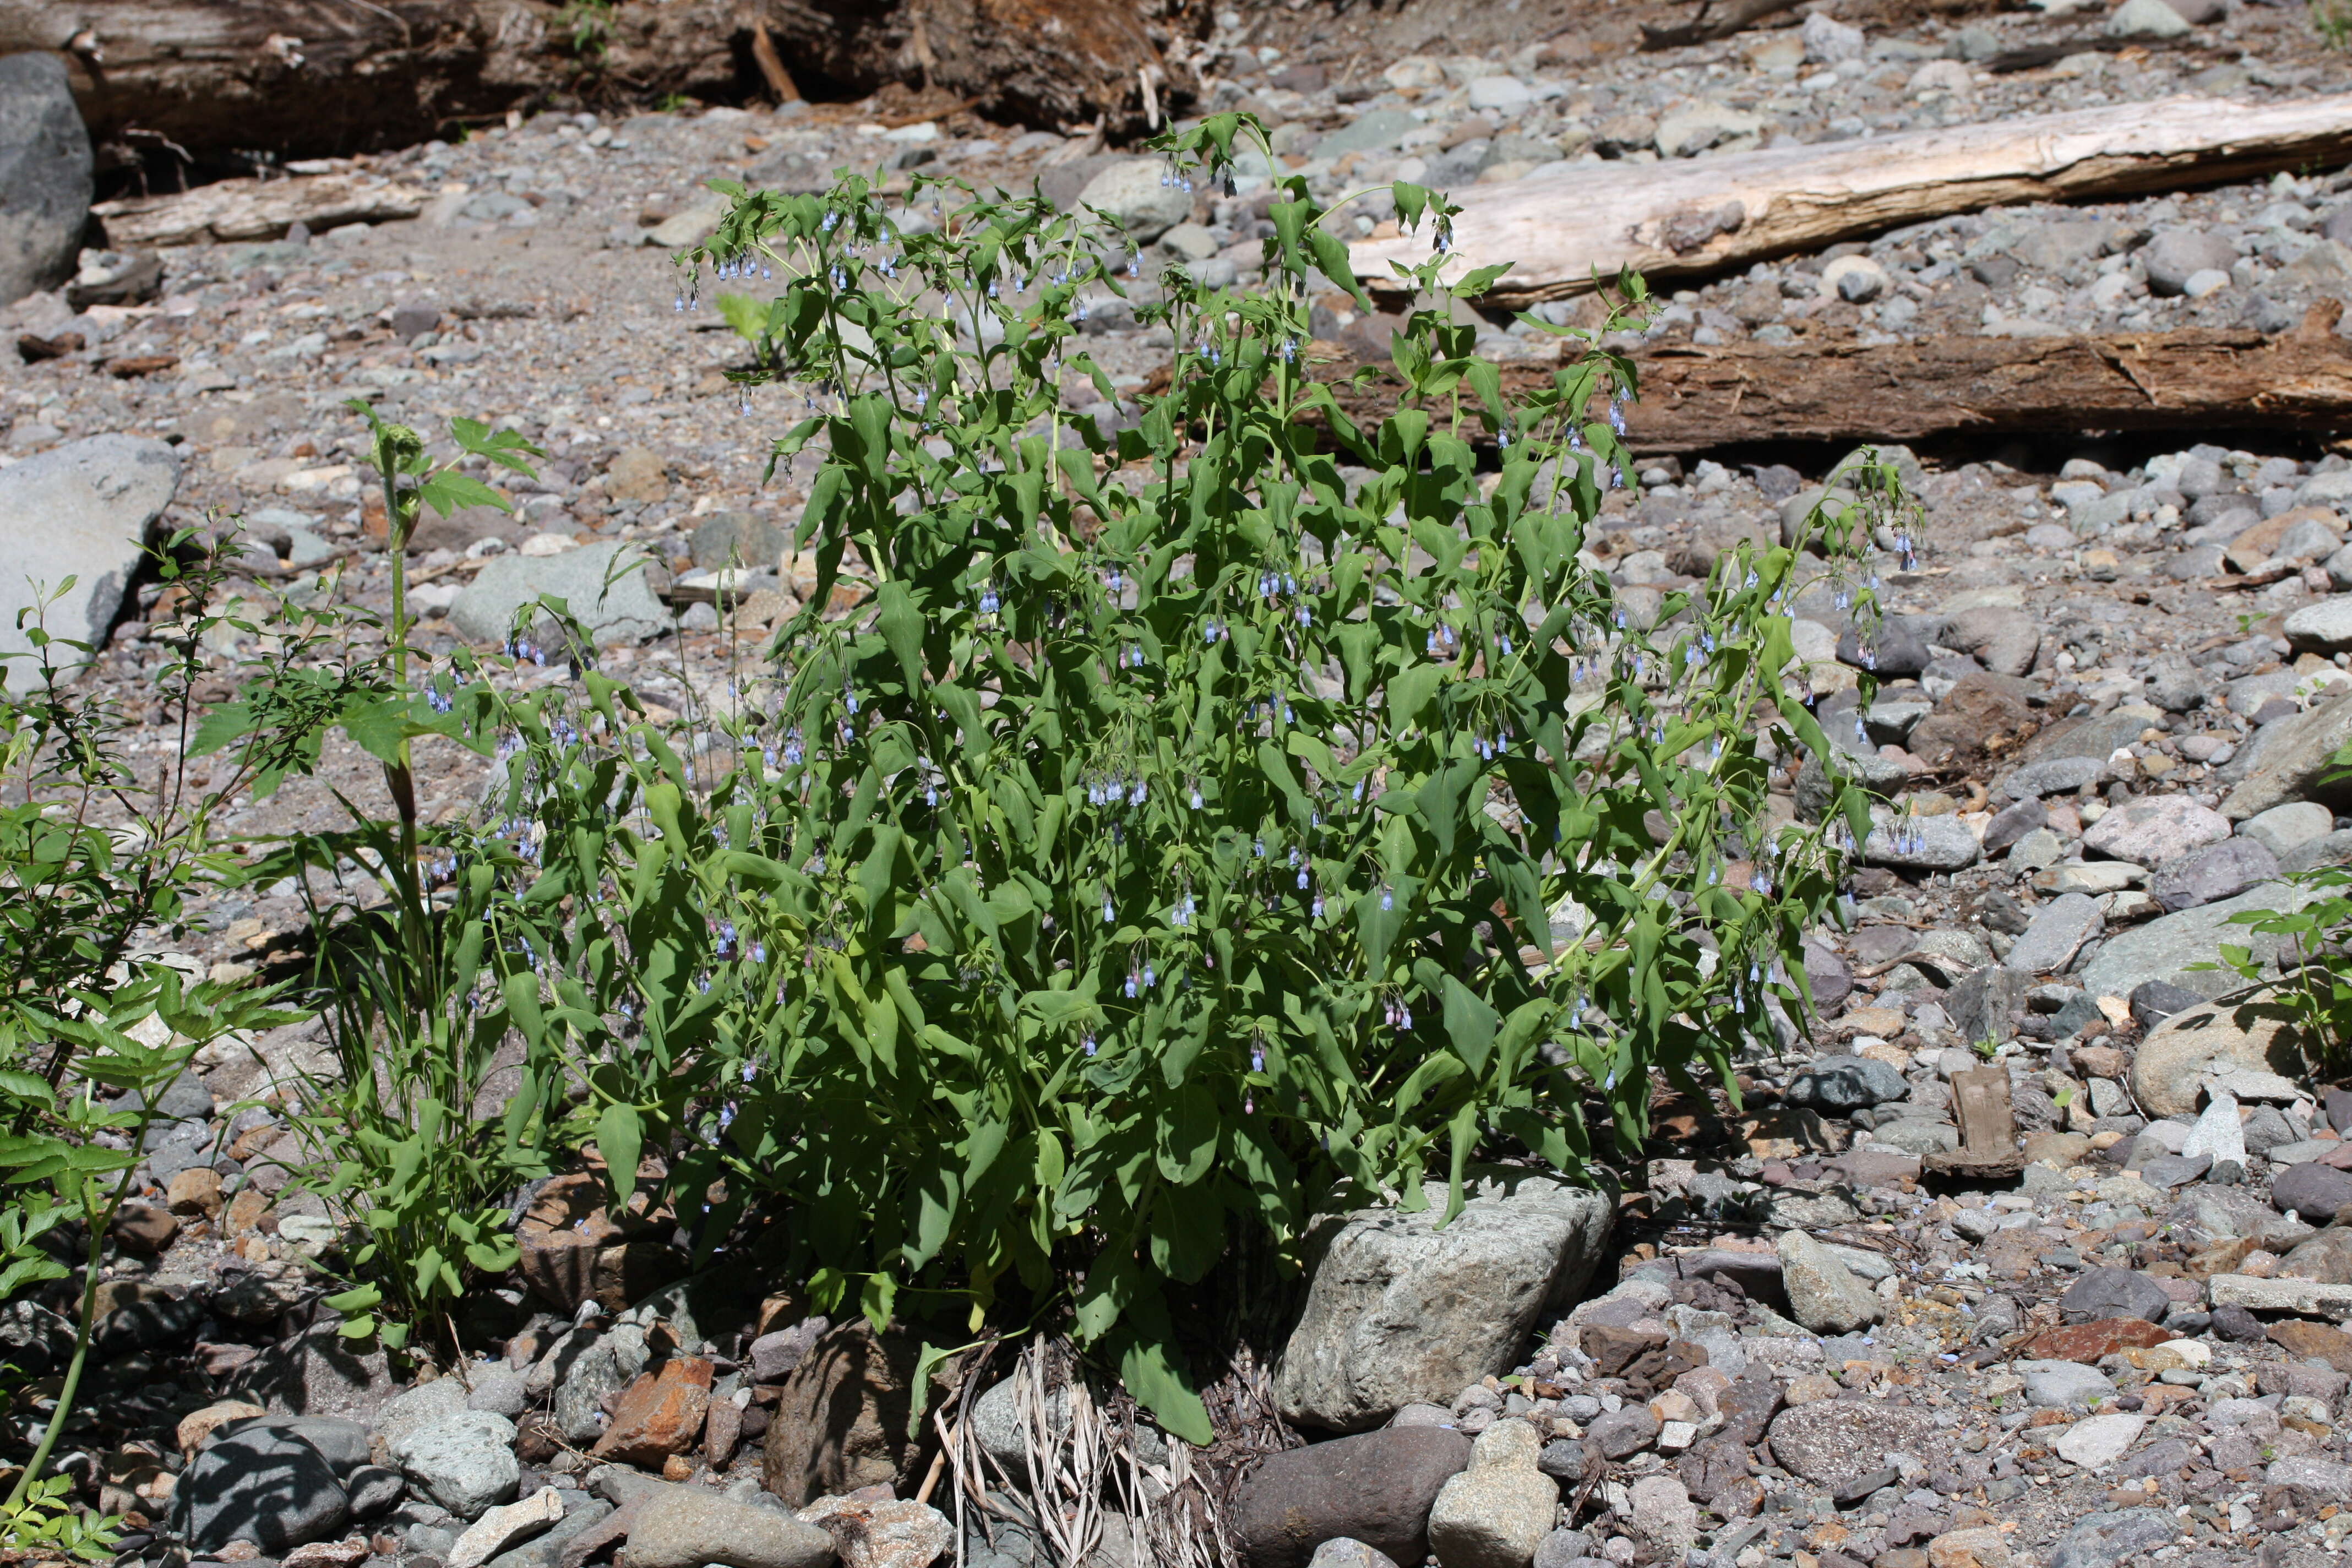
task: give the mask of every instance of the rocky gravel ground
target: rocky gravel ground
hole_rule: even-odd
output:
[[[1617,1212],[1538,1186],[1488,1190],[1447,1234],[1365,1218],[1353,1230],[1370,1302],[1316,1289],[1274,1374],[1283,1414],[1313,1441],[1263,1460],[1228,1510],[1236,1548],[1261,1568],[1570,1568],[1570,1564],[1932,1568],[2332,1562],[2352,1527],[2344,1419],[2352,1335],[2352,1096],[2311,1076],[2276,1024],[2239,1006],[2215,961],[2232,916],[2311,898],[2282,874],[2352,861],[2352,802],[2326,762],[2352,735],[2352,461],[2318,445],[2240,434],[2221,445],[2116,441],[1894,456],[1924,509],[1909,553],[1880,540],[1885,626],[1860,638],[1824,589],[1798,598],[1797,647],[1828,731],[1885,803],[1847,907],[1806,953],[1819,1018],[1745,1072],[1743,1104],[1662,1102],[1662,1138]],[[649,551],[678,583],[740,559],[762,569],[734,624],[635,582],[593,611],[607,664],[677,710],[722,699],[729,666],[814,580],[784,542],[801,495],[759,471],[794,397],[763,391],[747,419],[719,375],[743,351],[710,311],[678,312],[667,254],[707,230],[709,175],[812,189],[835,166],[944,172],[1118,209],[1161,260],[1234,280],[1255,267],[1264,186],[1185,199],[1093,139],[837,105],[536,119],[365,165],[432,195],[419,220],[130,258],[91,253],[74,289],[16,302],[0,380],[0,552],[8,574],[85,582],[59,614],[102,648],[89,679],[148,717],[147,753],[173,743],[148,692],[160,589],[101,545],[145,524],[243,519],[256,596],[341,563],[351,592],[381,606],[389,581],[348,396],[427,428],[451,414],[512,422],[552,454],[513,517],[478,510],[425,526],[411,560],[430,643],[490,645],[537,592],[588,603],[615,552]],[[299,1028],[203,1058],[166,1099],[105,1290],[98,1401],[67,1462],[148,1561],[280,1561],[304,1568],[572,1568],[621,1543],[632,1566],[920,1568],[958,1539],[889,1435],[894,1347],[800,1310],[678,1283],[675,1216],[604,1214],[580,1179],[518,1195],[523,1284],[474,1304],[479,1359],[402,1393],[382,1360],[339,1347],[310,1265],[340,1244],[318,1201],[285,1184],[295,1146],[271,1090],[322,1060]],[[2254,101],[2343,89],[2346,58],[2316,47],[2300,8],[2130,3],[1857,28],[1831,16],[1654,56],[1535,42],[1480,57],[1339,58],[1278,14],[1223,19],[1210,101],[1261,114],[1281,160],[1328,195],[1398,177],[1459,188],[1581,159],[1676,158],[2194,91]],[[1654,337],[1859,340],[2210,326],[2284,330],[2352,289],[2352,174],[2326,170],[2120,202],[1969,213],[1674,293]],[[1588,546],[1638,616],[1742,538],[1780,539],[1835,482],[1828,453],[1648,459]],[[299,948],[302,906],[284,886],[196,907],[173,942],[221,975]],[[1989,1074],[2007,1094],[2022,1173],[1938,1173]],[[1122,390],[1167,364],[1169,344],[1106,300],[1088,327]],[[323,790],[299,783],[230,821],[258,831],[328,817]],[[0,1322],[20,1363],[59,1355],[58,1319],[20,1302]],[[427,752],[428,816],[470,809],[474,764]],[[972,1525],[964,1555],[1028,1563],[1033,1535]],[[1549,357],[1550,338],[1497,321],[1481,337],[1501,357]],[[1334,295],[1318,335],[1358,351],[1381,347]],[[1775,809],[1817,811],[1819,773],[1790,766]],[[981,1438],[1015,1462],[1018,1443],[982,1399]]]

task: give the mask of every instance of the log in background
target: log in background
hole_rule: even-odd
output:
[[[1748,344],[1650,349],[1634,354],[1641,397],[1626,410],[1629,444],[1641,452],[1685,451],[1767,440],[1904,441],[1969,433],[2019,434],[2263,427],[2332,433],[2352,423],[2352,346],[2334,335],[2335,313],[2323,308],[2295,332],[2272,337],[2241,330],[2189,330],[2137,334],[2027,339],[1947,337],[1897,344]],[[1379,419],[1393,405],[1398,384],[1391,374],[1363,389],[1338,388],[1340,404],[1360,423]],[[1505,390],[1516,393],[1549,381],[1549,367],[1507,366]]]
[[[805,89],[854,97],[895,83],[933,88],[994,119],[1057,127],[1104,121],[1114,134],[1142,129],[1141,70],[1152,71],[1163,103],[1183,103],[1192,79],[1160,47],[1199,28],[1194,0],[675,0],[573,11],[534,0],[0,0],[0,54],[43,49],[64,58],[93,141],[139,147],[138,132],[168,138],[205,163],[228,153],[266,152],[282,158],[331,155],[405,145],[520,108],[557,102],[646,102],[672,93],[721,100],[766,90],[753,43],[763,24],[784,67]],[[599,16],[607,29],[599,46],[575,48],[573,16]]]

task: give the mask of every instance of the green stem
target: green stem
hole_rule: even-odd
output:
[[[89,1348],[104,1237],[112,1215],[119,1211],[136,1165],[126,1167],[101,1215],[86,1213],[89,1229],[83,1290],[78,1315],[76,1346],[53,1412],[33,1453],[23,1468],[0,1513],[13,1513],[21,1507],[56,1445],[71,1413]],[[142,1118],[137,1140],[142,1142],[148,1119]]]

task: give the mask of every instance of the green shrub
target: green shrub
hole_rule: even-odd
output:
[[[353,895],[320,908],[319,989],[349,1081],[320,1092],[305,1124],[333,1168],[325,1190],[369,1234],[342,1306],[399,1333],[442,1310],[472,1273],[509,1263],[496,1202],[511,1181],[592,1144],[625,1203],[648,1166],[706,1258],[754,1206],[782,1212],[788,1265],[831,1311],[853,1300],[875,1321],[1060,1312],[1176,1433],[1206,1440],[1169,1301],[1244,1239],[1296,1262],[1314,1214],[1444,1177],[1454,1207],[1473,1157],[1530,1157],[1575,1173],[1642,1142],[1654,1073],[1694,1090],[1802,1004],[1800,936],[1831,902],[1865,801],[1843,781],[1827,824],[1775,822],[1766,802],[1774,769],[1829,750],[1790,667],[1790,600],[1802,585],[1873,614],[1859,552],[1907,507],[1888,465],[1856,470],[1860,504],[1814,515],[1796,548],[1736,549],[1645,621],[1581,550],[1606,491],[1630,479],[1620,417],[1632,367],[1586,333],[1544,385],[1515,396],[1455,315],[1496,273],[1449,274],[1450,206],[1411,184],[1384,193],[1434,252],[1390,281],[1411,303],[1394,345],[1395,407],[1360,426],[1309,366],[1309,299],[1360,289],[1301,180],[1280,183],[1260,287],[1210,291],[1173,270],[1138,314],[1177,344],[1174,380],[1114,431],[1066,412],[1078,387],[1115,391],[1084,349],[1086,307],[1137,271],[1102,222],[921,176],[902,199],[852,177],[821,196],[746,192],[682,279],[681,298],[781,271],[781,292],[718,301],[754,350],[742,403],[794,408],[772,465],[814,464],[797,539],[817,560],[816,593],[711,707],[656,722],[555,603],[525,610],[499,665],[573,667],[577,678],[494,682],[466,655],[411,679],[397,578],[386,661],[318,660],[339,696],[304,710],[383,758],[401,816],[286,844],[256,875],[359,869]],[[430,731],[497,753],[504,768],[479,825],[423,830],[413,821],[406,740]],[[395,555],[417,504],[457,500],[411,432],[377,426]],[[1246,121],[1224,115],[1166,141],[1171,180],[1225,179]],[[470,1100],[509,1032],[523,1041],[523,1089],[502,1121],[473,1123]],[[268,670],[217,732],[232,746],[320,670]],[[471,426],[460,445],[512,468],[529,454]],[[1642,284],[1619,279],[1611,328],[1641,320]]]
[[[1849,785],[1829,826],[1770,822],[1768,759],[1828,746],[1784,670],[1801,550],[1736,550],[1643,627],[1579,551],[1606,489],[1628,478],[1618,418],[1631,366],[1593,347],[1516,399],[1449,309],[1491,284],[1494,269],[1443,282],[1451,208],[1410,184],[1389,194],[1438,251],[1394,281],[1416,300],[1392,356],[1405,392],[1378,426],[1358,426],[1307,364],[1310,294],[1359,287],[1301,181],[1283,182],[1261,289],[1210,291],[1173,270],[1139,314],[1178,344],[1174,383],[1117,433],[1065,413],[1073,385],[1113,391],[1083,348],[1084,300],[1120,288],[1119,259],[1093,220],[919,176],[902,202],[853,177],[821,196],[741,192],[680,290],[782,273],[773,300],[721,299],[760,363],[736,374],[747,409],[785,396],[804,406],[773,463],[816,462],[797,540],[817,557],[817,590],[727,707],[663,734],[602,677],[508,710],[522,750],[509,805],[542,856],[514,917],[546,984],[539,1019],[509,1015],[578,1065],[593,1099],[580,1110],[625,1194],[643,1147],[677,1152],[669,1188],[686,1215],[719,1192],[705,1241],[743,1204],[779,1201],[822,1305],[964,1307],[976,1328],[1012,1279],[1033,1303],[1070,1302],[1076,1328],[1179,1433],[1206,1436],[1174,1340],[1167,1286],[1201,1279],[1244,1227],[1294,1257],[1316,1210],[1444,1174],[1454,1206],[1472,1155],[1516,1151],[1572,1172],[1642,1140],[1654,1071],[1693,1087],[1801,998],[1800,935],[1834,897],[1843,842],[1868,821]],[[1904,504],[1889,468],[1867,466],[1861,506],[1811,522],[1837,573]],[[1223,178],[1243,122],[1226,115],[1170,141],[1171,179]],[[1629,277],[1614,327],[1643,303]]]

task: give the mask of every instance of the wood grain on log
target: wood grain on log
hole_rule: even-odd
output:
[[[187,193],[121,199],[98,204],[92,210],[105,225],[109,244],[117,248],[151,247],[221,241],[272,239],[284,236],[298,220],[314,232],[351,222],[377,222],[417,216],[426,199],[425,193],[363,174],[332,174],[276,180],[238,179],[201,185]]]
[[[2352,425],[2352,350],[2328,331],[2322,328],[2268,338],[2252,331],[2213,330],[2036,339],[1949,337],[1881,345],[1792,343],[1654,348],[1634,353],[1641,397],[1625,410],[1629,442],[1639,451],[1684,451],[1765,440],[1911,440],[1965,432],[2039,434],[2063,431],[2179,430],[2252,426],[2324,431]],[[1378,419],[1394,401],[1393,379],[1339,395],[1351,419]],[[1552,370],[1531,365],[1506,367],[1507,392],[1549,383]]]
[[[2344,161],[2352,152],[2352,97],[2337,96],[2258,106],[2190,97],[2005,120],[1874,138],[1650,163],[1585,165],[1460,193],[1449,279],[1477,267],[1512,262],[1490,298],[1506,306],[1582,293],[1630,265],[1654,279],[1721,273],[1760,260],[1952,214],[1999,205],[2129,195]],[[1361,241],[1351,247],[1356,273],[1375,289],[1391,279],[1391,264],[1424,261],[1432,243],[1425,226],[1421,234]]]
[[[1141,69],[1181,99],[1198,84],[1163,58],[1135,0],[682,0],[612,6],[601,38],[576,47],[571,22],[549,0],[0,0],[0,54],[43,49],[66,58],[86,124],[101,143],[133,130],[165,137],[205,160],[230,152],[266,151],[285,157],[338,154],[415,142],[458,124],[556,101],[646,101],[672,93],[721,101],[772,89],[757,51],[763,25],[776,62],[800,89],[859,95],[898,82],[944,86],[993,118],[1057,125],[1103,119],[1115,133],[1142,126]]]

